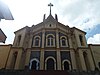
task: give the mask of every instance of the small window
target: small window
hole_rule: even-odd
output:
[[[39,37],[36,37],[35,40],[35,46],[39,46]]]
[[[17,46],[21,45],[20,44],[21,39],[21,35],[18,36]]]
[[[62,46],[66,46],[66,40],[63,36],[62,41]]]
[[[84,46],[83,37],[82,35],[79,35],[79,38],[81,46]]]
[[[62,47],[68,47],[68,45],[67,38],[64,36],[63,35],[60,39],[61,48]]]
[[[51,24],[48,26],[51,27]]]
[[[33,42],[33,46],[36,47],[40,47],[40,36],[35,36]]]

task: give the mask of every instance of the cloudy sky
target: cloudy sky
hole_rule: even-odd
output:
[[[86,32],[88,33],[86,34],[87,42],[88,44],[93,43],[91,44],[96,44],[100,43],[100,0],[1,0],[5,3],[6,3],[11,11],[14,18],[14,20],[12,21],[5,20],[1,20],[0,25],[0,27],[6,35],[7,36],[6,43],[7,44],[12,44],[14,40],[14,32],[26,26],[32,27],[30,26],[35,25],[43,21],[43,15],[46,14],[46,18],[49,14],[49,7],[46,5],[51,2],[54,6],[52,8],[52,14],[54,17],[55,13],[58,15],[58,21],[66,25],[69,25],[70,27],[74,27],[73,26],[85,31]]]

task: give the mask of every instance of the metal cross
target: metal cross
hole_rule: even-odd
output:
[[[51,13],[51,6],[53,6],[53,4],[51,3],[47,5],[50,6],[50,15]]]

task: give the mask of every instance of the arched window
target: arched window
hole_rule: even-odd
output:
[[[79,38],[81,46],[84,46],[83,36],[81,35],[79,35]]]
[[[68,47],[68,42],[66,37],[64,36],[63,35],[60,39],[61,48],[62,47]]]
[[[35,46],[39,46],[39,37],[36,37],[35,40]]]
[[[39,60],[35,58],[31,60],[30,63],[29,69],[32,70],[39,70]]]
[[[86,52],[83,52],[83,54],[85,65],[87,70],[89,70],[89,64],[88,57]]]
[[[35,47],[40,47],[40,36],[35,36],[33,42],[34,40],[33,45]]]
[[[47,34],[46,41],[46,46],[54,47],[55,45],[55,39],[54,35],[50,34],[48,36]]]
[[[45,61],[45,69],[48,70],[56,70],[56,62],[55,58],[51,57],[48,57]]]
[[[71,70],[71,65],[69,60],[63,60],[62,65],[63,70]]]
[[[21,39],[21,35],[19,35],[17,39],[17,44],[15,45],[20,46]]]

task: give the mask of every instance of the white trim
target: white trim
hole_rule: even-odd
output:
[[[64,71],[64,62],[66,62],[66,60],[69,64],[69,70],[71,70],[71,64],[69,60],[66,59],[62,61],[62,68]]]
[[[37,66],[36,70],[40,69],[39,68],[39,60],[36,58],[33,59],[31,59],[30,62],[29,69],[31,70],[33,60],[34,61],[35,61],[38,63],[36,64]]]
[[[55,47],[55,38],[54,34],[47,34],[46,37],[46,47]],[[49,45],[48,44],[48,36],[51,36],[49,35],[53,36],[53,46]]]
[[[45,63],[45,70],[47,70],[47,60],[51,58],[52,59],[54,60],[54,70],[56,70],[56,61],[54,57],[50,56],[46,58]]]
[[[68,47],[68,41],[66,36],[61,36],[60,39],[60,44],[61,42],[60,46],[62,47]],[[62,38],[65,38],[65,41],[66,45],[64,46],[62,44]]]
[[[35,36],[33,40],[33,47],[40,47],[41,37],[40,36]],[[37,40],[34,40],[38,37],[39,39],[39,45],[37,46],[35,46],[35,41]]]

